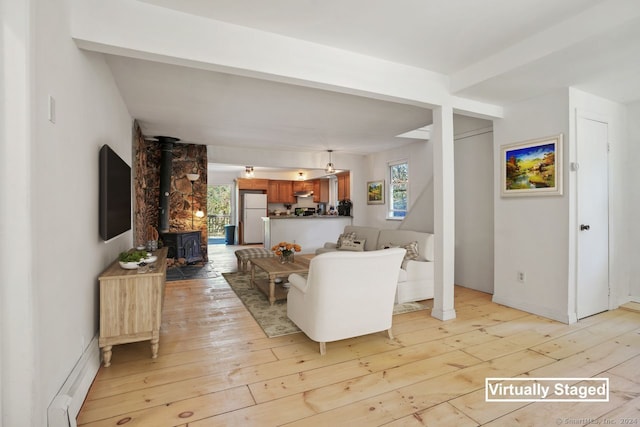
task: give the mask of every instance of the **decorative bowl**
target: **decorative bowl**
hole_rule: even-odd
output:
[[[125,262],[119,261],[119,264],[121,268],[131,270],[136,269],[140,266],[138,266],[139,262]]]

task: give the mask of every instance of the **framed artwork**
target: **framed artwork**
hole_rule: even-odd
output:
[[[367,182],[367,204],[385,204],[385,199],[384,180],[380,180],[378,181],[371,181]]]
[[[545,196],[562,195],[562,134],[501,146],[501,197],[532,196]]]

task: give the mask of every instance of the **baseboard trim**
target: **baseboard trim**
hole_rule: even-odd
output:
[[[445,310],[433,308],[432,311],[431,315],[435,318],[443,321],[455,319],[456,317],[456,313],[455,309],[449,309]]]
[[[100,367],[100,352],[98,342],[98,335],[96,334],[75,366],[58,393],[51,403],[48,409],[48,427],[77,427],[76,418],[87,395],[90,387],[97,374]]]
[[[494,294],[492,298],[492,302],[533,314],[555,320],[567,324],[572,324],[576,322],[577,318],[574,313],[558,313],[545,307],[507,298],[503,298]]]

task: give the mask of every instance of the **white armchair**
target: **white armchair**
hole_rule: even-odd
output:
[[[391,331],[393,310],[399,270],[406,250],[401,248],[359,252],[331,252],[318,255],[311,260],[307,279],[297,274],[289,275],[290,288],[287,299],[287,316],[311,339],[320,343],[320,354],[326,353],[326,342],[334,341],[381,331],[387,330],[390,338],[394,338]]]

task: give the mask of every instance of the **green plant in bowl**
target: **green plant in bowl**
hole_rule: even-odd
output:
[[[124,252],[120,253],[119,257],[119,261],[122,262],[138,262],[145,259],[147,257],[147,253],[146,251],[134,250],[135,251]]]

